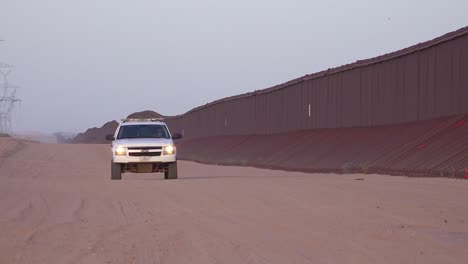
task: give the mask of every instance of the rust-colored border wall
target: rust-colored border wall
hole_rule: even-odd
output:
[[[172,132],[182,132],[185,137],[202,137],[224,135],[269,134],[308,129],[356,127],[367,127],[408,122],[468,113],[468,27],[427,42],[393,53],[305,76],[271,88],[222,99],[194,109],[182,115],[166,118]]]

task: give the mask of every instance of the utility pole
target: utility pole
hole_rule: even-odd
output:
[[[11,85],[8,80],[8,75],[12,73],[14,66],[0,62],[0,123],[0,133],[5,133],[7,134],[12,132],[11,119],[15,104],[21,101],[20,99],[16,97],[16,92],[17,86]]]

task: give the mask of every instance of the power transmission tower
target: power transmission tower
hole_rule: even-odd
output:
[[[10,65],[6,64],[0,62],[0,123],[0,133],[4,133],[9,134],[12,130],[11,122],[11,118],[15,104],[21,101],[20,99],[16,97],[16,91],[17,87],[9,84],[8,79],[8,75],[12,72],[14,67]]]

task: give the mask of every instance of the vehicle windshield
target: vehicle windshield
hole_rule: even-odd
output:
[[[144,138],[162,138],[169,139],[170,136],[167,130],[166,126],[162,125],[152,124],[150,125],[127,125],[121,126],[118,134],[117,139],[123,139]]]

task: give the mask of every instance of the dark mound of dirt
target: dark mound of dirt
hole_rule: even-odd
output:
[[[119,123],[115,120],[106,123],[105,125],[100,128],[91,128],[82,133],[79,134],[70,141],[70,143],[92,143],[96,144],[105,143],[109,143],[111,142],[105,139],[106,135],[113,134],[117,128]],[[154,111],[148,110],[136,112],[129,115],[127,118],[164,118],[164,116]]]
[[[105,123],[101,128],[96,128],[96,127],[88,129],[83,133],[79,133],[72,141],[72,143],[93,143],[97,144],[102,143],[109,143],[111,142],[105,139],[106,135],[110,134],[114,134],[116,129],[117,129],[119,123],[116,120]]]
[[[127,118],[163,118],[164,116],[156,112],[149,110],[144,110],[146,111],[136,112],[134,113],[129,115]]]

